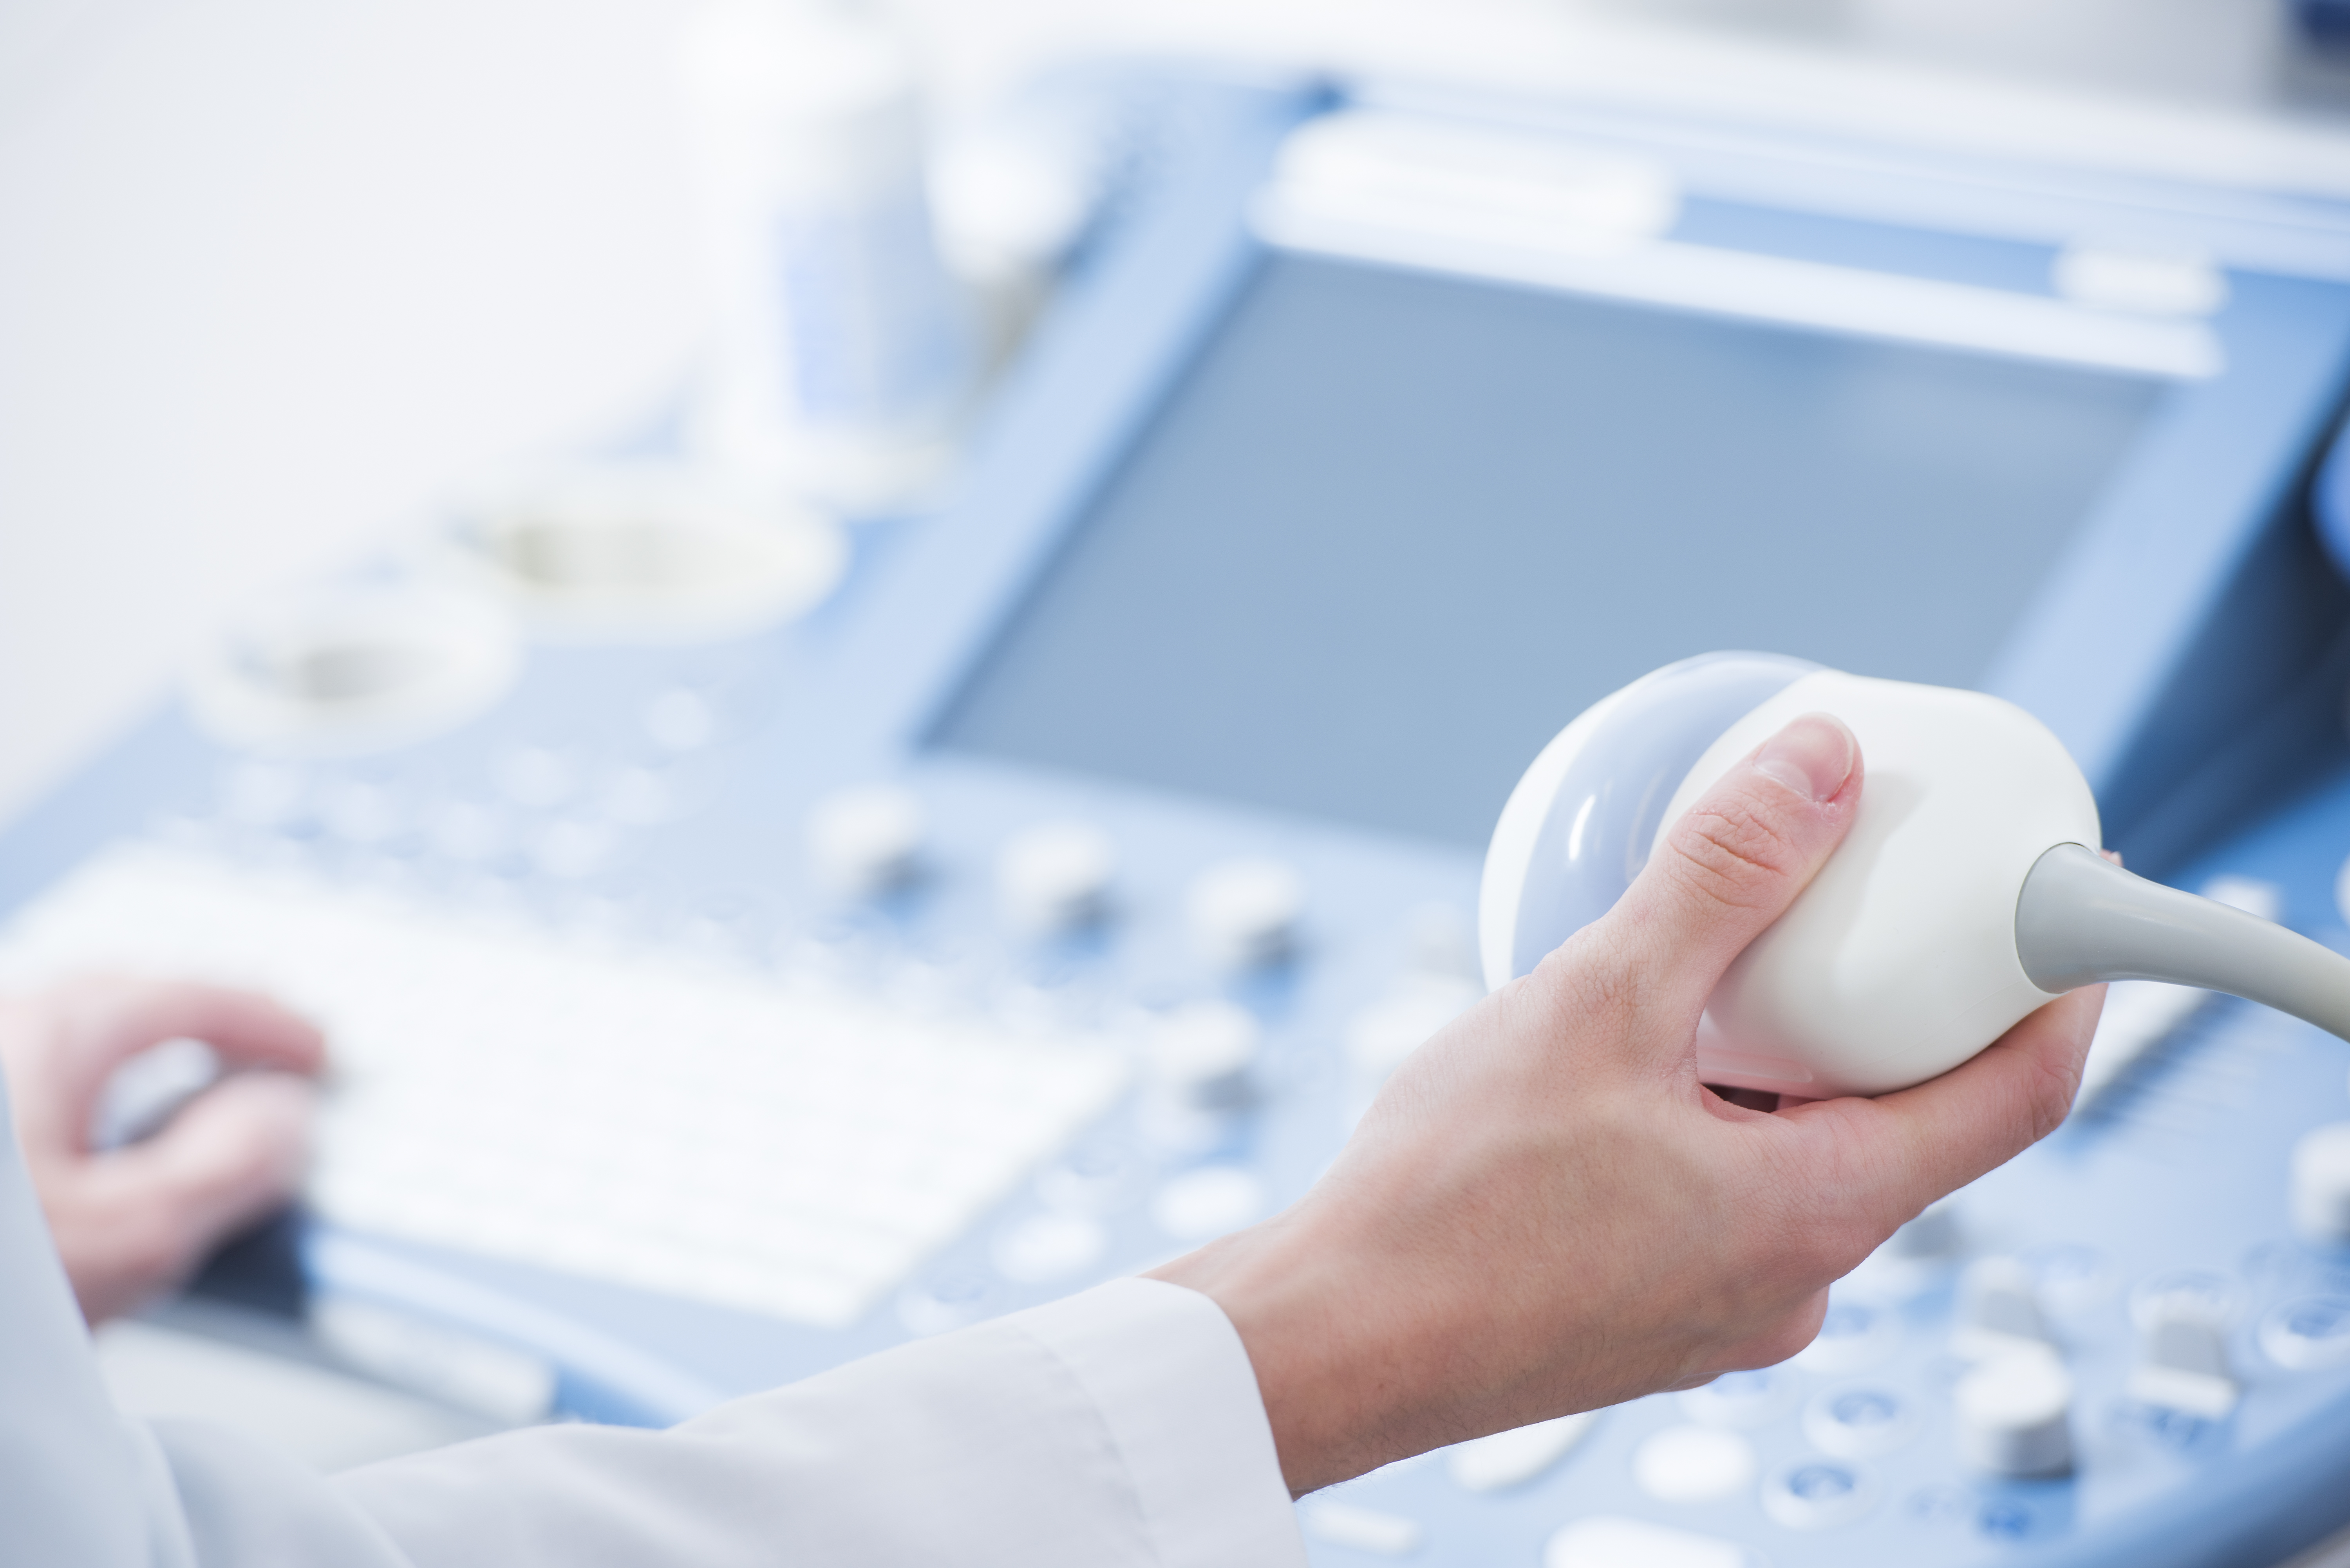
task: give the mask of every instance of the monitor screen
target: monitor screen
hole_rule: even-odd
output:
[[[1276,252],[1260,268],[941,711],[931,744],[1467,846],[1482,846],[1509,789],[1540,746],[1588,703],[1658,665],[1716,648],[1782,651],[1856,672],[1965,687],[1979,681],[2160,396],[2157,383],[2134,376],[1770,326]]]

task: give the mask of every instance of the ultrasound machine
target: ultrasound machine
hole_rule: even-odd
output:
[[[493,525],[464,504],[334,590],[390,617],[363,646],[237,653],[249,702],[192,688],[0,836],[0,979],[102,961],[263,982],[328,1022],[339,1060],[305,1212],[223,1261],[213,1289],[259,1290],[276,1260],[321,1333],[423,1382],[505,1388],[517,1411],[647,1424],[1155,1263],[1296,1199],[1402,1056],[1479,994],[1472,923],[1481,855],[1512,783],[1564,722],[1638,674],[1709,649],[1751,649],[2011,698],[2062,737],[2134,870],[2247,907],[2342,950],[2350,834],[2350,456],[2326,461],[2350,382],[2350,208],[2323,201],[1378,81],[1276,80],[1155,67],[1107,73],[1103,200],[939,505],[794,547],[773,598],[709,620],[535,622],[449,566]],[[2350,1116],[2350,1053],[2315,1029],[2228,997],[2117,986],[2081,1105],[2055,1136],[1921,1217],[1837,1289],[1821,1338],[1789,1364],[1406,1460],[1300,1504],[1319,1564],[2268,1564],[2350,1523],[2350,1245],[2309,1239],[2293,1215],[2350,1175],[2290,1167],[2297,1138]],[[2071,1369],[2071,1473],[2007,1478],[1962,1464],[1950,1397],[1970,1334],[2045,1340]],[[421,659],[468,717],[305,743],[289,720]],[[680,493],[667,429],[581,462],[602,493],[658,509]]]

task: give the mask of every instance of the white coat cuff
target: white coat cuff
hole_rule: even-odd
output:
[[[1253,1366],[1235,1329],[1211,1299],[1186,1288],[1154,1280],[1124,1278],[1010,1319],[1067,1368],[1097,1409],[1134,1487],[1144,1529],[1163,1568],[1300,1568],[1305,1561],[1294,1508],[1283,1479]]]

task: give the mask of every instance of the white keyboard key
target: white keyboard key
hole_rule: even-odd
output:
[[[1717,1428],[1690,1425],[1666,1428],[1646,1438],[1633,1453],[1634,1480],[1648,1495],[1668,1502],[1693,1502],[1724,1497],[1742,1491],[1753,1481],[1757,1460],[1752,1442],[1737,1433]]]
[[[1256,1176],[1236,1166],[1209,1166],[1189,1171],[1165,1183],[1153,1197],[1149,1209],[1154,1222],[1169,1235],[1181,1241],[1204,1241],[1243,1227],[1262,1216],[1265,1195]]]
[[[1419,1522],[1404,1516],[1325,1499],[1314,1499],[1300,1506],[1300,1519],[1307,1533],[1322,1541],[1377,1555],[1401,1556],[1416,1552],[1423,1537]]]
[[[2212,993],[2202,989],[2148,981],[2124,981],[2111,983],[2084,1068],[2075,1105],[2088,1105],[2152,1046],[2163,1040],[2210,1001]]]
[[[1595,1516],[1575,1521],[1558,1531],[1549,1541],[1544,1555],[1544,1568],[1755,1568],[1758,1558],[1740,1542],[1635,1519],[1611,1516]]]
[[[1076,1274],[1097,1263],[1107,1246],[1107,1233],[1099,1221],[1086,1217],[1049,1213],[1028,1217],[1000,1238],[993,1253],[998,1270],[1010,1279],[1024,1282],[1046,1282]]]
[[[1519,1485],[1542,1474],[1579,1443],[1597,1419],[1598,1411],[1588,1411],[1531,1424],[1460,1444],[1451,1452],[1450,1468],[1456,1483],[1471,1491],[1495,1490]]]

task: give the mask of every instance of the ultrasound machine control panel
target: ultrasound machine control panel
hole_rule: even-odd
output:
[[[1471,923],[1481,854],[1509,787],[1545,740],[1593,700],[1676,658],[1738,647],[2012,698],[2066,742],[2132,867],[2350,947],[2338,876],[2350,851],[2350,602],[2327,540],[2350,541],[2350,480],[2320,472],[2350,373],[2350,212],[2320,202],[1867,148],[1620,111],[1479,102],[1406,87],[1119,72],[1105,200],[937,508],[834,534],[696,535],[747,589],[712,618],[547,617],[448,567],[499,525],[454,507],[432,550],[397,552],[335,588],[360,638],[329,648],[275,622],[0,838],[0,980],[104,961],[264,982],[328,1022],[340,1062],[295,1253],[317,1321],[446,1370],[467,1346],[546,1367],[560,1411],[645,1424],[1146,1266],[1275,1210],[1313,1182],[1389,1070],[1479,992]],[[2314,1028],[2209,992],[2117,985],[2079,1108],[2055,1137],[1921,1217],[1837,1289],[1819,1340],[1787,1365],[1466,1444],[1386,1469],[1300,1504],[1317,1563],[1685,1564],[2273,1563],[2350,1520],[2350,1054]],[[654,432],[522,507],[559,533],[565,507],[723,512]],[[286,715],[426,670],[462,722],[305,735]],[[508,573],[690,578],[690,561],[588,526],[572,554],[509,550]],[[2033,1386],[1960,1397],[1970,1355],[2018,1340],[2045,1346]]]

